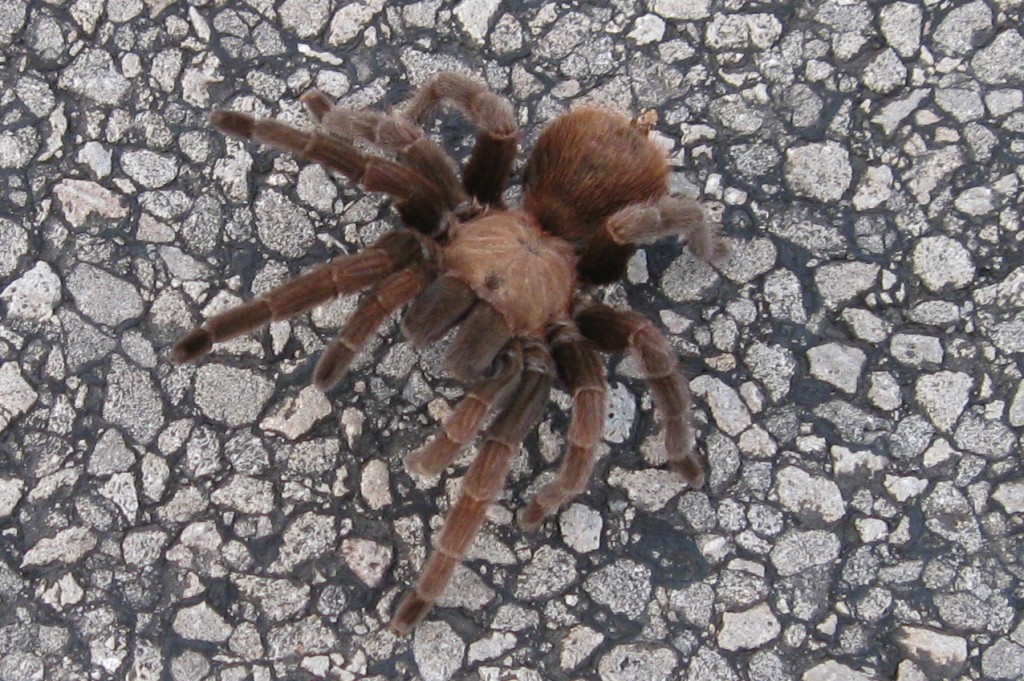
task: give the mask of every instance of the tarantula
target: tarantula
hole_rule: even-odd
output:
[[[314,381],[324,391],[335,385],[378,326],[402,305],[410,304],[402,320],[403,334],[418,347],[436,342],[457,326],[444,363],[450,373],[472,386],[431,441],[404,459],[408,470],[423,477],[439,474],[476,436],[493,410],[497,413],[483,432],[483,443],[465,475],[460,494],[435,539],[435,548],[414,586],[397,607],[390,624],[395,631],[406,634],[429,612],[484,522],[486,509],[502,490],[514,453],[544,412],[556,373],[573,400],[566,451],[553,481],[543,487],[519,515],[519,526],[532,531],[567,501],[585,491],[606,415],[606,375],[601,353],[634,352],[661,416],[668,463],[692,487],[701,487],[705,475],[692,447],[689,392],[672,345],[645,316],[589,300],[584,291],[620,279],[637,244],[672,235],[683,237],[696,257],[713,262],[727,253],[696,200],[668,194],[668,166],[663,153],[647,137],[650,121],[625,118],[596,108],[580,108],[560,115],[542,131],[526,166],[521,208],[507,208],[502,197],[517,154],[518,131],[511,104],[469,77],[445,72],[429,80],[395,113],[343,109],[315,90],[300,98],[319,124],[312,132],[237,111],[214,111],[209,120],[219,131],[297,155],[357,184],[390,195],[404,225],[353,255],[341,255],[251,301],[215,315],[183,337],[171,353],[175,363],[190,362],[209,352],[214,345],[276,320],[287,319],[338,296],[370,289],[315,367]],[[475,145],[460,180],[451,159],[417,124],[441,104],[452,104],[477,130]]]

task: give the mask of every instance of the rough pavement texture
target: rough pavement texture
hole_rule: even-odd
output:
[[[51,3],[5,0],[0,30],[0,679],[478,678],[483,679],[1019,679],[1024,665],[1022,606],[1024,267],[1021,217],[1024,146],[1024,11],[1018,1],[758,4],[695,0],[568,4],[482,0],[405,2],[89,0]],[[561,394],[517,460],[510,485],[440,608],[407,640],[384,629],[394,600],[414,575],[460,473],[448,471],[437,484],[413,481],[400,464],[462,392],[437,369],[438,352],[414,353],[392,324],[327,400],[307,389],[315,356],[353,305],[346,300],[220,348],[200,367],[172,367],[166,357],[172,341],[197,321],[333,255],[373,240],[395,220],[385,204],[294,160],[222,138],[205,124],[208,111],[221,105],[304,122],[298,96],[313,85],[351,106],[392,105],[431,74],[446,68],[473,72],[516,103],[527,151],[542,125],[567,106],[588,102],[660,113],[656,138],[669,152],[680,190],[698,191],[723,223],[736,255],[718,269],[697,265],[679,244],[662,243],[638,255],[607,299],[647,312],[668,330],[693,378],[700,449],[710,463],[707,488],[688,492],[664,472],[652,403],[631,362],[612,360],[613,414],[593,485],[536,536],[523,537],[511,521],[561,448],[567,419]],[[431,126],[464,159],[467,128],[446,122]]]

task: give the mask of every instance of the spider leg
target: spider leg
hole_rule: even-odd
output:
[[[686,483],[695,489],[703,486],[704,472],[692,445],[693,435],[690,420],[691,398],[688,386],[683,377],[676,352],[664,335],[644,316],[635,312],[615,309],[603,304],[591,304],[577,310],[573,317],[583,335],[594,342],[599,349],[608,352],[621,352],[632,350],[640,361],[647,384],[653,395],[656,407],[662,416],[665,447],[669,468],[679,473]]]
[[[451,102],[479,131],[474,150],[463,172],[463,184],[470,195],[483,204],[503,207],[502,195],[516,156],[518,132],[513,109],[508,100],[489,91],[486,86],[462,74],[449,72],[437,74],[420,87],[407,104],[404,113],[410,120],[419,121],[443,102]]]
[[[603,434],[607,403],[607,385],[604,362],[592,342],[584,338],[574,324],[570,321],[556,328],[551,338],[552,354],[561,379],[572,396],[571,418],[567,436],[567,449],[555,479],[544,487],[519,514],[519,526],[526,531],[536,530],[544,520],[566,502],[584,491],[593,469],[595,449]]]
[[[580,259],[579,268],[584,274],[605,272],[613,263],[625,263],[635,244],[651,242],[664,237],[675,236],[683,238],[691,252],[699,259],[710,262],[721,262],[728,254],[728,248],[718,235],[716,230],[707,220],[701,204],[692,198],[674,195],[667,195],[653,201],[629,205],[610,216],[604,223],[603,228],[594,233]]]
[[[459,327],[445,357],[444,366],[457,379],[463,381],[473,380],[484,373],[511,338],[512,332],[502,315],[489,303],[479,299],[474,305],[466,318]]]
[[[362,299],[354,312],[334,340],[323,352],[314,371],[314,383],[321,391],[327,391],[341,379],[351,362],[380,324],[397,309],[420,293],[432,275],[431,268],[426,262],[420,262],[397,272],[386,279]]]
[[[473,289],[460,280],[450,276],[442,275],[432,282],[418,298],[411,304],[402,320],[402,326],[405,337],[418,347],[423,347],[439,340],[456,324],[461,321],[477,301],[477,297]]]
[[[367,191],[379,191],[390,195],[395,201],[395,206],[406,223],[419,231],[429,235],[437,234],[444,226],[445,200],[443,193],[434,183],[405,164],[385,158],[368,155],[355,147],[352,141],[320,131],[303,131],[278,121],[254,117],[245,113],[233,111],[213,111],[210,116],[211,124],[220,131],[230,136],[254,141],[298,156],[308,161],[317,163],[357,184],[361,184]]]
[[[347,139],[360,139],[384,151],[395,153],[405,163],[437,186],[443,194],[446,208],[452,211],[469,200],[457,176],[450,158],[438,145],[426,137],[419,126],[401,116],[373,111],[350,109],[338,106],[331,106],[325,110],[321,109],[322,93],[311,91],[302,96],[303,102],[310,101],[307,105],[326,131]]]
[[[399,634],[408,633],[429,611],[438,597],[442,594],[451,577],[483,523],[487,508],[503,487],[513,458],[522,440],[540,417],[547,403],[553,376],[552,358],[542,344],[534,342],[524,347],[524,371],[520,382],[510,401],[487,429],[485,441],[464,477],[459,498],[449,511],[435,542],[435,550],[426,563],[414,588],[405,596],[392,617],[391,628]]]
[[[275,288],[260,297],[218,313],[187,334],[176,344],[171,353],[171,360],[179,364],[192,361],[208,353],[215,343],[225,341],[274,321],[291,318],[333,298],[365,289],[422,256],[422,245],[412,232],[403,230],[386,235],[372,246],[355,254],[337,256],[330,261]]]
[[[519,379],[523,369],[522,350],[518,342],[513,342],[506,353],[501,357],[493,373],[473,386],[447,418],[433,439],[414,452],[404,458],[406,469],[415,474],[426,477],[437,475],[449,465],[464,447],[474,439],[495,403],[503,398]]]

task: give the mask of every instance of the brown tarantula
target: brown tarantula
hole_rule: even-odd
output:
[[[391,621],[392,629],[405,634],[421,620],[440,596],[484,521],[486,509],[503,488],[513,455],[545,409],[556,372],[573,400],[566,452],[554,480],[541,489],[519,516],[519,525],[530,530],[586,488],[606,415],[606,376],[600,352],[635,352],[662,419],[668,463],[692,487],[702,486],[704,474],[692,447],[689,394],[674,348],[645,316],[591,301],[582,291],[620,278],[637,244],[672,235],[684,237],[692,253],[705,260],[717,260],[727,253],[696,201],[668,194],[668,166],[663,153],[647,138],[649,119],[631,121],[598,109],[582,108],[561,115],[543,130],[526,165],[521,209],[508,209],[501,198],[516,156],[518,132],[511,104],[467,76],[442,72],[423,85],[397,113],[344,109],[314,90],[301,98],[320,125],[310,132],[236,111],[215,111],[211,124],[224,133],[294,153],[364,187],[390,195],[404,225],[361,252],[336,258],[254,300],[217,314],[186,335],[173,349],[174,362],[192,362],[226,340],[276,320],[287,319],[338,296],[371,289],[317,363],[314,383],[324,391],[336,384],[379,324],[402,305],[411,303],[402,320],[403,333],[418,347],[437,341],[458,325],[444,363],[453,376],[473,384],[434,439],[404,460],[411,473],[427,476],[439,474],[478,433],[492,410],[498,412],[483,433],[483,443],[463,479],[461,491],[435,541],[435,547],[416,584],[399,605]],[[480,131],[460,182],[450,157],[424,135],[417,123],[442,103],[452,104]],[[366,152],[367,147],[393,155],[392,159]]]

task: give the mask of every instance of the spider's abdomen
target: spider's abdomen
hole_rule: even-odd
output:
[[[524,208],[537,218],[543,229],[573,243],[579,253],[606,218],[625,206],[659,197],[667,192],[668,167],[663,152],[647,139],[647,135],[621,116],[597,109],[585,108],[563,114],[543,130],[529,159],[525,175]]]
[[[522,212],[503,211],[485,214],[456,228],[442,254],[445,272],[463,281],[471,287],[478,297],[492,305],[505,319],[514,335],[524,333],[540,334],[552,321],[566,316],[576,282],[575,257],[568,243],[544,233],[530,216]]]

